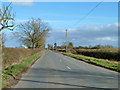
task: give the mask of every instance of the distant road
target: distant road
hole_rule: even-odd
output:
[[[86,63],[78,60],[73,59],[73,58],[56,53],[48,50],[46,50],[44,54],[42,56],[28,71],[21,79],[17,85],[16,84],[15,88],[95,88],[93,89],[100,88],[118,88],[118,73],[116,72],[105,69],[92,65]]]

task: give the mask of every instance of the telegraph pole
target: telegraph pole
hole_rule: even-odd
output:
[[[67,51],[67,28],[66,30],[66,53]]]

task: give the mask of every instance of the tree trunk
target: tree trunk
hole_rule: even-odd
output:
[[[34,49],[34,44],[33,42],[32,48]]]
[[[33,49],[35,49],[35,43],[33,43]]]

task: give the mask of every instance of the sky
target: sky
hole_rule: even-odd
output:
[[[65,38],[66,33],[65,31],[67,28],[68,32],[68,41],[73,42],[74,47],[75,46],[79,46],[99,45],[97,44],[106,45],[112,45],[116,47],[118,46],[118,3],[116,2],[71,2],[33,2],[25,3],[21,2],[17,2],[12,4],[12,11],[17,13],[16,14],[15,20],[16,18],[16,24],[23,23],[30,19],[31,18],[39,18],[48,23],[51,28],[51,30],[49,36],[46,41],[46,47],[48,43],[49,44],[54,45],[55,41],[57,44],[58,45],[62,45],[64,41],[65,43],[66,37]],[[11,31],[5,30],[4,32],[8,33],[7,34],[7,38],[5,44],[6,47],[18,47],[22,45],[22,43],[16,38],[14,38],[13,33],[15,31]],[[2,4],[8,5],[10,3],[6,2],[2,2]],[[87,17],[85,16],[94,8],[95,8]],[[101,4],[97,7],[95,6],[99,4],[99,3]]]

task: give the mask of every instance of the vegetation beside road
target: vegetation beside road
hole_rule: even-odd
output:
[[[107,48],[105,49],[71,49],[68,51],[74,54],[81,55],[83,55],[93,57],[103,59],[107,59],[113,61],[119,61],[120,54],[118,53],[118,49],[113,49]],[[56,51],[65,52],[67,51],[64,49],[59,49]]]
[[[84,61],[88,63],[89,63],[100,66],[106,68],[120,72],[120,66],[119,66],[117,61],[111,61],[102,59],[92,58],[94,57],[89,57],[81,55],[77,55],[69,53],[64,52],[60,52],[61,54],[69,56],[74,58],[77,59]]]
[[[19,63],[21,60],[29,57],[41,51],[41,49],[33,49],[35,50],[31,49],[19,48],[2,48],[2,55],[3,53],[2,58],[3,58],[2,67],[4,69],[11,65]]]
[[[8,81],[8,79],[13,78],[18,74],[20,74],[33,63],[34,63],[37,58],[41,55],[43,51],[41,51],[45,48],[45,44],[46,40],[48,34],[51,29],[48,23],[46,22],[45,22],[39,18],[32,18],[24,22],[19,23],[18,22],[16,26],[15,20],[15,16],[13,12],[11,11],[12,9],[11,4],[13,3],[12,2],[9,4],[7,5],[3,5],[3,10],[1,7],[0,10],[0,16],[1,14],[0,21],[1,25],[0,30],[0,38],[1,36],[0,43],[0,49],[2,50],[2,54],[0,58],[1,59],[3,58],[2,66],[2,70],[3,76],[2,74],[3,80],[3,87],[7,85],[7,83],[11,83],[13,81],[11,80]],[[10,33],[8,31],[6,34],[6,30],[11,30],[13,35],[12,36],[13,39],[19,39],[21,41],[21,45],[25,48],[6,48],[6,47],[5,43],[8,38],[6,38],[6,35]],[[15,27],[17,29],[14,31]],[[13,44],[12,47],[15,47]],[[1,86],[0,88],[1,90]]]
[[[88,46],[83,47],[83,46],[74,47],[72,42],[68,42],[67,45],[67,49],[66,48],[66,44],[60,45],[62,46],[57,46],[57,43],[54,44],[54,47],[51,46],[53,45],[48,45],[48,49],[53,50],[56,52],[60,52],[61,54],[65,55],[81,60],[86,62],[89,63],[99,66],[110,69],[116,71],[120,72],[120,68],[119,61],[120,56],[119,49],[117,48],[112,47],[114,46],[108,45],[100,45],[92,46],[86,47]],[[67,51],[67,54],[66,52]]]
[[[106,68],[112,70],[119,72],[120,72],[120,66],[118,61],[113,61],[106,59],[100,59],[92,57],[90,57],[78,54],[75,54],[67,52],[68,53],[64,52],[53,50],[55,52],[60,53],[64,55],[69,56],[76,59],[89,63],[95,65]]]
[[[71,53],[75,54],[79,54],[83,55],[97,58],[106,59],[114,61],[118,61],[119,60],[119,56],[118,49],[76,49],[71,51],[73,52]]]
[[[72,42],[67,42],[67,52],[78,55],[83,55],[91,57],[93,57],[101,59],[106,59],[112,61],[119,61],[120,56],[119,49],[114,47],[110,45],[102,45],[88,46],[79,46],[75,47]],[[52,50],[56,50],[60,52],[66,52],[66,43],[63,43],[63,45],[59,46],[58,47],[56,42],[54,45],[54,48],[52,45],[48,44],[48,49]]]
[[[43,52],[42,50],[41,52],[37,53],[30,57],[26,59],[22,60],[21,61],[20,63],[12,65],[3,70],[2,71],[3,76],[2,74],[3,83],[3,87],[6,87],[7,83],[8,85],[9,83],[7,80],[11,78],[15,78],[16,76],[17,75],[22,73],[22,71],[23,71],[32,65],[33,62],[35,62],[35,60],[41,56]]]

